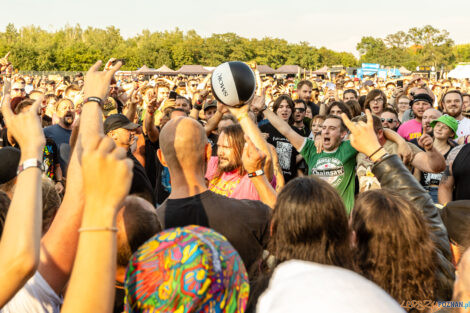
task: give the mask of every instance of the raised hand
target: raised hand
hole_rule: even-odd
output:
[[[28,111],[16,115],[12,112],[10,103],[11,97],[8,89],[5,89],[6,93],[3,100],[2,107],[2,111],[6,126],[8,128],[8,132],[15,138],[15,140],[20,146],[23,153],[30,152],[35,155],[37,154],[41,154],[45,144],[45,139],[40,120],[40,112],[41,104],[43,100],[43,96],[39,97],[33,104]]]
[[[266,158],[266,154],[264,153],[256,147],[249,137],[249,136],[245,135],[244,137],[246,142],[243,151],[242,158],[242,162],[245,169],[248,173],[251,173],[264,168]]]
[[[10,52],[8,52],[4,57],[0,59],[0,70],[2,71],[6,70],[7,67],[11,64],[8,59],[8,58],[10,54]]]
[[[108,71],[98,71],[103,61],[98,61],[91,67],[85,76],[84,81],[84,92],[85,98],[92,97],[97,97],[101,99],[105,97],[108,92],[109,87],[111,80],[115,73],[122,66],[122,62],[117,62],[114,66],[110,67]]]
[[[129,192],[132,179],[132,172],[133,162],[126,158],[126,151],[122,148],[117,148],[112,138],[96,136],[91,139],[88,147],[84,149],[82,157],[82,171],[84,188],[85,200],[88,207],[100,208],[105,217],[115,216],[120,204]]]
[[[373,127],[373,119],[370,110],[366,110],[367,123],[360,121],[356,123],[352,122],[347,116],[346,114],[342,113],[341,116],[345,125],[349,129],[351,133],[349,137],[351,145],[358,151],[363,153],[367,156],[369,156],[381,147],[376,134]]]
[[[428,134],[427,135],[426,130],[424,126],[423,129],[423,133],[421,137],[419,137],[418,141],[418,145],[423,148],[426,150],[424,151],[429,151],[433,149],[433,141],[432,137]]]

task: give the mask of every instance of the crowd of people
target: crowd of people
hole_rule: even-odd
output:
[[[470,80],[437,79],[414,75],[397,79],[355,78],[342,73],[333,77],[262,76],[253,65],[257,86],[253,99],[241,107],[231,107],[217,101],[211,90],[211,76],[125,76],[120,74],[121,60],[95,63],[86,74],[55,78],[17,74],[7,55],[0,59],[2,92],[0,126],[0,274],[5,287],[0,293],[0,312],[404,312],[467,312],[470,308],[470,238],[466,222],[470,220],[470,88]]]

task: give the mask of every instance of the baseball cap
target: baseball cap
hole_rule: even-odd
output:
[[[373,81],[369,80],[366,80],[364,83],[365,86],[373,86],[374,85]]]
[[[19,165],[21,154],[19,149],[12,147],[5,147],[0,149],[0,184],[3,184],[11,180],[17,176],[17,170]]]
[[[208,109],[209,108],[213,107],[217,108],[217,102],[218,101],[214,100],[210,102],[206,102],[203,109],[204,111]]]
[[[123,128],[129,130],[133,130],[137,129],[140,125],[131,122],[125,115],[121,114],[111,114],[104,122],[104,133],[106,134],[111,131],[119,128]]]
[[[422,93],[414,96],[412,101],[410,103],[411,106],[415,103],[419,101],[423,101],[428,102],[432,106],[434,101],[433,101],[432,97],[427,94],[423,93]]]
[[[430,123],[430,126],[434,128],[434,127],[438,121],[448,126],[454,133],[454,139],[457,139],[458,137],[457,135],[458,123],[456,119],[446,114],[439,117],[439,118],[435,120]]]

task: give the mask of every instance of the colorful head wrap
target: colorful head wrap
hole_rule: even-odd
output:
[[[157,234],[145,243],[133,254],[127,270],[125,282],[125,312],[174,312],[178,313],[197,312],[244,312],[248,298],[249,290],[248,276],[241,258],[225,237],[210,229],[197,226],[184,227],[169,229]]]

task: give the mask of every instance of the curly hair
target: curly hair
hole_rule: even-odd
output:
[[[414,206],[395,191],[382,189],[364,192],[358,196],[351,218],[351,225],[356,237],[356,262],[360,273],[380,286],[400,303],[407,300],[419,300],[434,299],[435,290],[437,285],[435,274],[437,266],[437,256],[428,226],[423,216]]]
[[[297,259],[330,265],[334,265],[352,269],[354,267],[350,241],[350,230],[346,210],[342,199],[335,189],[325,181],[315,177],[304,177],[291,180],[282,190],[278,196],[272,219],[272,235],[268,244],[268,251],[275,256],[277,264],[293,259]]]

